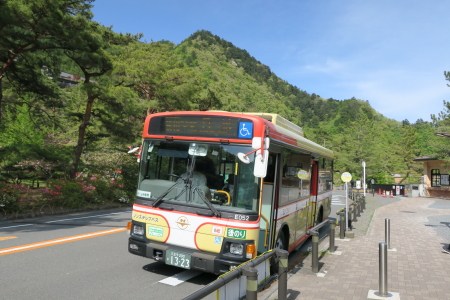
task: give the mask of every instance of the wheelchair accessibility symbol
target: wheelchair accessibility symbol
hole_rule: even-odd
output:
[[[253,132],[253,123],[249,122],[240,122],[239,125],[239,130],[238,137],[241,138],[252,138]]]

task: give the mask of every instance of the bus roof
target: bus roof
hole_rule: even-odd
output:
[[[304,133],[302,128],[277,114],[265,113],[249,113],[245,112],[241,114],[245,114],[260,117],[272,123],[279,135],[273,134],[272,138],[278,139],[289,144],[294,144],[294,142],[296,146],[311,152],[317,153],[317,154],[331,158],[334,156],[332,151],[309,140],[304,137]],[[291,139],[286,140],[283,135],[291,138],[296,141],[289,140]]]
[[[291,122],[277,114],[265,113],[242,113],[244,114],[258,116],[265,119],[274,124],[278,125],[278,126],[293,132],[300,136],[304,136],[303,129],[299,126]]]
[[[264,122],[270,131],[270,138],[295,147],[301,148],[308,152],[314,153],[320,156],[324,156],[330,158],[334,156],[332,151],[313,142],[304,137],[304,133],[302,128],[277,114],[266,113],[248,112],[209,111],[173,111],[171,112],[156,113],[154,114],[148,115],[144,126],[144,137],[148,135],[149,121],[151,118],[159,116],[194,115],[214,116],[223,116],[236,117],[239,115],[246,115],[255,122],[259,119],[262,122],[258,122],[261,126]],[[200,139],[212,141],[218,139],[211,137],[203,137]],[[262,136],[261,133],[255,132],[256,136]],[[237,142],[238,140],[229,139],[232,142]],[[180,136],[181,139],[186,139],[187,137]]]

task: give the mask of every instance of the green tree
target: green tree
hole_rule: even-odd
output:
[[[0,0],[0,122],[3,104],[3,82],[5,78],[9,82],[14,82],[14,86],[26,91],[32,91],[39,95],[51,94],[52,90],[46,85],[45,78],[42,74],[43,66],[54,67],[62,49],[74,50],[79,48],[80,43],[89,35],[89,21],[92,16],[90,9],[92,0]],[[57,79],[60,71],[51,68],[46,70]]]
[[[79,68],[84,77],[82,88],[85,94],[84,110],[80,124],[78,128],[78,134],[73,163],[69,174],[71,178],[74,178],[78,168],[85,143],[86,131],[91,119],[93,112],[94,102],[103,95],[106,95],[111,87],[111,81],[102,77],[111,73],[113,69],[113,55],[120,50],[116,45],[125,45],[140,38],[142,35],[119,34],[115,33],[109,28],[104,27],[92,21],[89,25],[90,30],[90,35],[85,36],[85,40],[81,41],[78,49],[74,50],[64,50],[65,55],[71,59]]]
[[[147,101],[148,105],[147,114],[162,111],[187,110],[207,110],[213,107],[220,106],[220,102],[214,93],[192,68],[187,67],[184,63],[175,53],[171,44],[158,42],[146,43],[136,42],[127,46],[127,50],[116,61],[116,67],[114,72],[122,86],[132,87]]]
[[[401,137],[399,141],[395,146],[395,151],[398,158],[396,161],[398,165],[397,170],[399,170],[402,176],[402,179],[400,183],[402,183],[406,180],[412,176],[419,176],[423,168],[421,163],[414,162],[414,160],[417,156],[418,149],[416,148],[417,142],[417,131],[415,127],[410,125],[403,122],[403,125],[400,129]]]

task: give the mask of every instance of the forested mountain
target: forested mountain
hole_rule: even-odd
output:
[[[307,92],[284,81],[246,51],[205,30],[195,32],[178,45],[168,41],[145,43],[140,40],[141,34],[119,34],[93,21],[88,0],[47,0],[45,6],[38,0],[34,0],[18,6],[18,1],[0,1],[0,180],[13,180],[25,177],[42,179],[74,177],[81,172],[92,174],[125,168],[129,160],[126,146],[139,145],[143,121],[146,115],[160,111],[189,110],[223,110],[235,112],[266,112],[277,113],[303,127],[306,137],[334,151],[336,157],[335,170],[352,172],[358,178],[361,173],[361,162],[366,160],[369,177],[384,178],[386,174],[398,173],[406,178],[419,175],[421,166],[413,163],[412,158],[436,153],[435,124],[419,120],[411,125],[407,120],[401,122],[385,118],[366,102],[354,98],[342,100],[324,99],[311,91]],[[58,85],[61,70],[76,75],[79,85],[63,88]]]
[[[237,48],[231,43],[207,31],[198,31],[174,48],[175,53],[181,56],[185,63],[201,75],[221,102],[221,109],[231,111],[274,112],[286,117],[304,128],[305,136],[326,147],[335,151],[337,159],[335,169],[341,171],[348,171],[359,177],[361,173],[361,163],[366,160],[368,175],[382,178],[389,174],[398,173],[405,177],[421,175],[421,165],[411,162],[415,157],[432,154],[435,150],[433,146],[438,140],[432,135],[435,129],[433,124],[419,120],[412,125],[407,120],[400,122],[386,118],[377,112],[368,102],[353,98],[344,100],[324,99],[314,93],[311,94],[281,79],[266,66],[254,58],[245,50]]]

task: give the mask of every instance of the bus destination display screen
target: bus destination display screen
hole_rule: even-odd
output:
[[[249,120],[241,118],[236,118],[216,116],[184,115],[178,115],[172,116],[153,117],[150,121],[148,134],[157,135],[180,136],[207,137],[227,138],[234,139],[238,138],[249,139],[253,137],[253,123]]]

